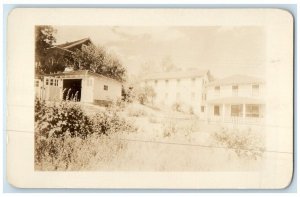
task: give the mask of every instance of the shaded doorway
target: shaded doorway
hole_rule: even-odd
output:
[[[63,100],[69,100],[80,101],[81,99],[81,89],[82,79],[64,79],[63,82],[63,91],[64,89],[63,96]]]

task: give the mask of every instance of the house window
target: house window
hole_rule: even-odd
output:
[[[254,96],[258,96],[259,94],[259,85],[257,84],[253,85],[252,86],[252,95]]]
[[[242,117],[243,115],[243,105],[231,105],[231,116],[234,117]]]
[[[168,80],[165,80],[166,86],[168,85]]]
[[[251,104],[247,105],[246,106],[246,117],[259,117],[259,105]]]
[[[191,94],[191,99],[194,100],[195,98],[195,93],[193,91]]]
[[[39,87],[39,81],[37,79],[35,82],[35,87]]]
[[[192,86],[195,86],[195,78],[192,78]]]
[[[215,86],[214,91],[215,89],[215,95],[218,96],[220,95],[220,86]]]
[[[234,85],[233,87],[232,85],[232,94],[233,96],[237,96],[238,94],[238,85]]]
[[[215,116],[219,116],[220,114],[220,107],[217,105],[215,105],[214,108],[214,114]]]
[[[180,79],[177,79],[177,85],[178,87],[180,83]]]
[[[108,90],[108,85],[104,85],[104,90],[108,91],[106,90]]]
[[[206,94],[204,92],[202,95],[202,100],[205,101],[206,99]]]
[[[53,79],[50,79],[50,86],[53,86]]]
[[[158,82],[157,80],[154,81],[155,83],[156,86]]]
[[[49,83],[49,80],[47,78],[46,80],[46,85],[50,84]]]
[[[205,110],[205,106],[201,106],[201,112],[204,112]]]

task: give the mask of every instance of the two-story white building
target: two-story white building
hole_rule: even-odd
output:
[[[265,111],[264,90],[264,81],[261,79],[253,77],[241,75],[235,75],[233,76],[214,81],[208,84],[207,85],[207,121],[210,122],[235,123],[239,124],[239,123],[243,124],[252,123],[258,124],[263,123]]]
[[[210,82],[212,78],[208,70],[189,70],[187,71],[181,71],[161,73],[156,73],[149,75],[144,78],[142,82],[142,86],[149,86],[153,88],[155,92],[155,96],[153,100],[153,104],[158,106],[175,107],[177,106],[180,110],[192,112],[196,114],[201,118],[205,118],[205,109],[206,89],[205,91],[206,84]]]

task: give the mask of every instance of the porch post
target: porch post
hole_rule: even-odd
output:
[[[246,119],[246,106],[244,102],[243,105],[243,123],[247,122],[245,121]]]
[[[225,104],[222,104],[222,119],[224,123],[225,121]]]
[[[206,123],[209,123],[210,119],[210,105],[208,104],[207,103],[205,111],[206,117],[205,116]]]

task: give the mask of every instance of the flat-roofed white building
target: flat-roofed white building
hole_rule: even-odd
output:
[[[66,100],[67,99],[73,98],[77,101],[86,103],[105,104],[110,101],[114,101],[121,98],[122,88],[122,83],[114,79],[86,70],[78,70],[76,71],[70,71],[53,74],[48,74],[36,76],[35,83],[35,89],[36,97],[43,100],[52,101]]]
[[[174,107],[178,107],[180,110],[192,112],[198,115],[203,119],[205,114],[206,96],[206,89],[205,91],[206,84],[210,82],[212,78],[208,70],[189,70],[187,71],[181,71],[161,73],[155,73],[146,76],[143,80],[141,84],[143,86],[148,86],[152,87],[155,93],[155,97],[153,99],[153,104],[159,106]]]

